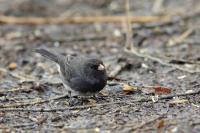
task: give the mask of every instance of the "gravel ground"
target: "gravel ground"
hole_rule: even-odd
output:
[[[196,133],[200,132],[200,73],[200,41],[199,37],[200,33],[200,12],[195,13],[196,9],[200,6],[200,1],[196,0],[170,0],[164,1],[163,6],[159,11],[154,10],[154,1],[146,0],[130,0],[130,14],[136,16],[171,15],[179,16],[190,15],[187,19],[178,18],[177,20],[170,23],[164,23],[132,24],[134,48],[140,49],[143,55],[150,55],[145,57],[142,56],[124,52],[125,40],[124,26],[117,24],[76,24],[56,25],[52,24],[40,25],[22,25],[0,24],[0,131],[5,132],[39,131],[46,132],[120,132],[124,133],[129,132],[163,132],[184,133],[191,132]],[[109,73],[115,73],[116,77],[128,80],[124,83],[111,81],[105,88],[96,98],[76,99],[72,102],[68,97],[64,96],[65,90],[61,83],[55,64],[31,51],[39,46],[44,46],[55,50],[63,54],[79,54],[96,56],[103,59],[107,67]],[[5,15],[23,17],[31,16],[38,17],[62,17],[85,16],[114,15],[124,15],[124,2],[120,0],[56,0],[0,0],[0,15]],[[171,94],[159,95],[158,102],[156,99],[157,94],[150,94],[143,91],[131,92],[128,93],[123,91],[124,86],[127,82],[131,85],[142,86],[163,86],[172,89]],[[172,45],[169,44],[188,32],[190,34],[179,42]],[[150,57],[156,57],[156,61]]]

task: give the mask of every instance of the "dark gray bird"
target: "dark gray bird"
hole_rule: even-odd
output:
[[[34,51],[38,53],[39,53],[43,56],[57,63],[59,73],[60,73],[63,84],[67,90],[70,95],[70,96],[85,95],[91,95],[96,93],[100,91],[104,88],[106,84],[108,79],[104,64],[103,63],[100,59],[81,56],[66,56],[56,53],[53,52],[45,48],[39,48]]]

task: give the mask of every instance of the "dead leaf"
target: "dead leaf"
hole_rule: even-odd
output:
[[[171,89],[166,87],[154,87],[155,93],[158,94],[170,94],[171,93]]]
[[[151,94],[155,93],[155,90],[152,88],[142,88],[141,91],[146,94]]]
[[[163,119],[159,121],[157,126],[157,130],[158,129],[164,128],[165,122]]]
[[[127,84],[124,84],[123,89],[123,91],[130,93],[131,92],[141,91],[146,94],[154,94],[158,95],[165,94],[170,94],[172,89],[170,88],[159,86],[140,86],[142,87],[138,86],[131,86]]]
[[[150,87],[146,87],[140,90],[144,93],[147,94],[153,94],[151,93],[159,95],[164,94],[170,94],[171,93],[171,89],[166,87],[157,86],[153,87],[154,86]]]
[[[125,84],[124,83],[123,90],[123,91],[128,92],[134,92],[138,91],[138,87],[132,86]]]

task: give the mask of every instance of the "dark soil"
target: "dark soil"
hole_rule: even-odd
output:
[[[177,133],[200,132],[200,96],[199,92],[200,88],[200,37],[200,12],[192,17],[171,23],[163,24],[156,23],[140,24],[132,24],[134,46],[149,55],[157,57],[163,62],[165,59],[172,60],[172,64],[181,68],[185,68],[184,70],[171,66],[162,64],[155,61],[124,52],[125,40],[124,26],[117,24],[79,24],[57,25],[18,25],[0,24],[0,127],[1,131],[6,132],[28,130],[26,131],[69,132],[130,132],[134,131],[139,132],[164,132],[164,131]],[[33,49],[41,46],[45,46],[63,54],[83,54],[95,56],[102,58],[108,69],[108,73],[112,73],[118,67],[122,66],[120,72],[115,75],[119,78],[125,79],[131,84],[139,86],[163,86],[173,88],[169,98],[164,95],[158,97],[164,97],[155,102],[151,101],[152,96],[155,100],[154,94],[147,94],[142,92],[128,93],[123,92],[123,85],[118,82],[114,84],[110,82],[96,98],[91,97],[86,99],[70,99],[67,97],[40,103],[32,104],[33,102],[60,96],[64,94],[65,90],[61,83],[55,64],[33,52]],[[120,0],[23,0],[0,0],[0,14],[13,16],[58,17],[83,16],[114,15],[124,15],[124,2]],[[146,0],[130,0],[130,11],[132,15],[139,16],[168,15],[186,15],[194,13],[196,9],[200,7],[200,0],[168,0],[164,2],[164,8],[157,14],[152,11],[154,1]],[[193,33],[179,43],[172,46],[167,45],[170,39],[178,37],[192,27]],[[175,96],[180,93],[187,95],[179,96]],[[29,105],[19,105],[17,104],[29,103]],[[189,69],[194,72],[188,72]]]

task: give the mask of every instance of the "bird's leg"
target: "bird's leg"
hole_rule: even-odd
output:
[[[94,99],[98,101],[101,100],[105,100],[104,96],[100,95],[97,93],[96,93],[92,95]]]
[[[68,95],[71,99],[71,91],[68,90]]]
[[[70,106],[81,105],[80,100],[79,102],[78,97],[76,94],[75,96],[73,92],[69,90],[68,92],[69,98],[69,100],[68,101]]]
[[[97,99],[97,95],[95,94],[94,94],[91,96],[95,99]]]
[[[70,99],[74,98],[78,98],[78,96],[73,94],[72,91],[68,90],[68,94]]]
[[[73,97],[74,97],[74,95],[70,88],[69,89],[69,85],[68,87],[67,85],[63,83],[65,90],[66,88],[66,92],[67,92],[70,99]]]

